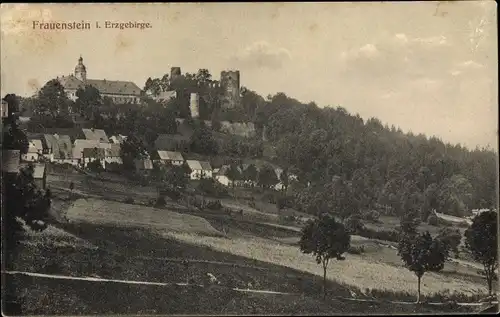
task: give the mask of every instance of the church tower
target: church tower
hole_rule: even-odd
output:
[[[75,71],[74,73],[75,77],[84,82],[86,81],[87,76],[86,76],[87,74],[85,65],[83,63],[83,58],[80,56],[79,60],[78,58],[78,63],[76,67],[75,66]]]

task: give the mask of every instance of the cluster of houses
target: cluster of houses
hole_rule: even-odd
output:
[[[103,129],[69,129],[65,131],[59,130],[60,134],[56,133],[51,134],[47,133],[42,134],[28,133],[29,145],[28,152],[20,158],[25,164],[34,163],[36,174],[44,175],[44,162],[50,162],[58,164],[69,164],[82,168],[87,167],[89,163],[98,160],[103,168],[113,163],[122,165],[121,152],[121,145],[128,137],[121,135],[108,137]],[[229,172],[230,166],[226,165],[213,169],[209,161],[185,159],[179,150],[179,143],[172,142],[172,135],[160,135],[155,143],[155,152],[148,155],[148,158],[135,161],[135,169],[141,171],[151,171],[155,163],[160,165],[169,163],[175,166],[188,165],[191,171],[189,179],[196,180],[203,178],[212,178],[226,186],[251,187],[256,186],[256,182],[247,180],[232,180]],[[237,168],[240,173],[244,173],[250,164],[240,164]],[[283,169],[275,168],[276,176],[279,180]],[[283,185],[279,182],[274,189],[281,190]],[[259,168],[254,166],[258,173]],[[186,138],[186,132],[182,135]]]

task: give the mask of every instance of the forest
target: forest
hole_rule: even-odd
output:
[[[20,108],[30,107],[33,113],[30,130],[36,130],[45,119],[45,125],[56,126],[61,122],[71,127],[71,121],[60,117],[66,112],[78,112],[93,123],[94,128],[104,128],[108,134],[134,135],[148,147],[160,133],[175,133],[175,117],[187,118],[190,123],[189,94],[194,91],[200,94],[200,120],[211,120],[213,128],[209,129],[202,124],[194,124],[195,131],[192,142],[201,154],[261,157],[263,145],[274,148],[275,154],[272,160],[297,177],[297,181],[289,185],[289,196],[304,212],[317,213],[326,208],[343,213],[375,210],[382,214],[420,218],[425,221],[432,210],[456,216],[466,216],[475,208],[495,208],[497,188],[497,154],[490,148],[469,149],[460,145],[447,143],[436,137],[428,137],[422,134],[405,133],[399,128],[382,124],[378,118],[363,119],[357,114],[351,114],[343,107],[318,107],[314,102],[303,103],[282,93],[264,97],[243,86],[240,108],[223,111],[220,107],[220,88],[207,69],[201,69],[195,74],[187,73],[171,81],[167,73],[161,78],[148,78],[143,90],[150,92],[149,96],[145,94],[141,106],[113,104],[108,98],[102,98],[94,87],[88,86],[77,93],[78,98],[75,102],[68,100],[57,80],[50,81],[32,98],[22,98]],[[259,138],[245,140],[233,138],[224,147],[214,141],[214,131],[221,120],[236,122],[253,122],[259,133]],[[167,90],[176,90],[179,95],[165,106],[154,101],[151,97]]]

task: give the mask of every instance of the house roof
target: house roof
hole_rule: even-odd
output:
[[[49,134],[66,135],[70,137],[71,138],[71,142],[74,142],[74,140],[79,139],[85,138],[85,136],[82,131],[81,129],[71,128],[45,128],[44,131],[45,134]]]
[[[25,168],[31,165],[34,167],[33,177],[36,179],[41,179],[44,177],[45,171],[45,164],[41,163],[34,163],[36,164],[30,163],[22,163],[21,165],[20,163],[20,168]]]
[[[43,150],[43,148],[42,141],[39,139],[31,139],[33,140],[29,140],[29,145],[28,152],[31,153],[38,153],[38,152]]]
[[[120,134],[117,136],[111,136],[109,139],[110,141],[114,143],[119,144],[123,143],[123,141],[125,141],[127,137],[128,136],[124,136]]]
[[[217,171],[217,175],[220,176],[228,176],[229,170],[230,170],[230,166],[228,165],[224,165]]]
[[[44,134],[44,139],[46,146],[52,150],[53,155],[55,159],[60,159],[71,158],[72,154],[72,143],[69,135],[60,135]]]
[[[127,95],[131,95],[140,96],[141,90],[135,83],[128,81],[119,81],[102,79],[87,79],[85,83],[80,80],[73,75],[59,77],[58,79],[61,84],[65,89],[69,89],[76,90],[83,87],[87,84],[92,86],[98,90],[102,94]]]
[[[188,160],[186,161],[191,170],[197,170],[212,171],[212,169],[209,162],[203,161],[192,160]]]
[[[184,159],[181,153],[172,151],[166,151],[158,150],[158,155],[161,160],[162,160],[183,161]]]
[[[86,83],[96,88],[102,94],[110,94],[127,95],[131,95],[140,96],[141,90],[135,83],[128,81],[120,81],[101,79],[103,80],[97,79],[87,79]]]
[[[159,102],[164,101],[169,101],[169,100],[177,97],[177,92],[175,91],[162,91],[164,92],[159,92],[161,93],[157,96],[153,99]]]
[[[106,149],[105,148],[106,152],[105,153],[106,157],[120,157],[121,151],[121,145],[119,144],[111,144],[111,147]]]
[[[104,143],[94,140],[89,140],[77,139],[75,141],[72,153],[72,157],[75,159],[81,159],[82,157],[83,150],[86,148],[101,148],[105,149],[107,148],[111,148],[111,144],[109,143]]]
[[[109,140],[104,130],[100,129],[82,129],[83,134],[84,134],[86,139],[89,140],[95,140],[106,143],[109,143]]]
[[[103,159],[105,156],[105,149],[101,148],[84,148],[83,151],[83,157],[86,158],[94,158]]]

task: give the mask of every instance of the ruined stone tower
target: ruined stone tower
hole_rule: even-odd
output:
[[[235,108],[239,106],[240,100],[240,72],[236,70],[237,71],[222,71],[221,74],[220,83],[223,90],[222,107],[227,109],[231,108]]]
[[[191,116],[194,120],[195,119],[199,117],[199,97],[198,93],[191,93],[190,96],[190,106]]]
[[[181,68],[179,67],[171,67],[170,78],[171,80],[175,80],[177,77],[181,76]]]

